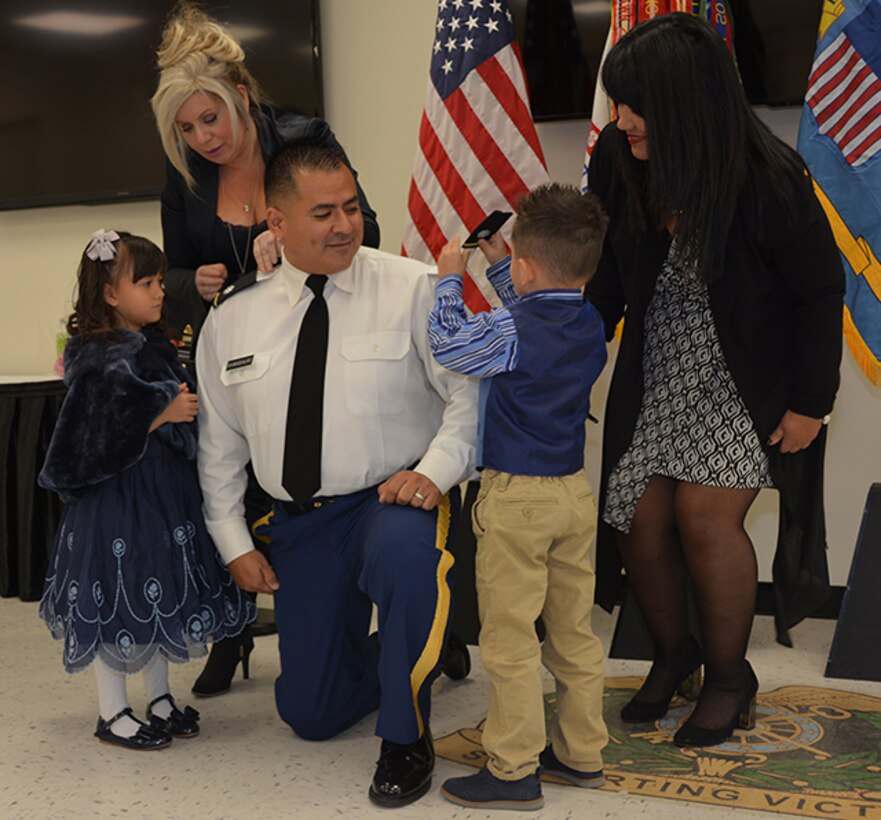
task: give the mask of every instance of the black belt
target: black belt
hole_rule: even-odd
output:
[[[277,500],[275,503],[279,505],[285,510],[288,515],[293,516],[302,515],[311,512],[335,501],[338,497],[324,497],[315,499],[302,503],[293,501]]]

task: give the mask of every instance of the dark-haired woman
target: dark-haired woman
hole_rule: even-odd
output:
[[[599,558],[599,602],[610,608],[617,596],[621,561],[656,648],[653,665],[642,687],[621,712],[625,722],[648,721],[663,717],[677,688],[703,664],[705,677],[696,708],[673,738],[679,746],[704,746],[725,742],[737,725],[748,729],[758,682],[746,656],[756,599],[758,565],[743,521],[761,487],[777,487],[782,507],[802,517],[805,498],[814,493],[821,527],[793,528],[786,536],[787,560],[820,586],[825,566],[822,508],[823,421],[831,411],[839,380],[844,277],[833,237],[800,158],[767,130],[750,109],[723,40],[700,18],[678,13],[656,18],[635,28],[614,46],[603,67],[603,80],[619,115],[601,134],[590,163],[590,185],[611,216],[601,268],[588,287],[588,296],[604,317],[609,340],[620,318],[625,320],[605,417]],[[690,637],[686,590],[689,577],[694,588],[701,645]],[[788,590],[777,627],[782,632],[803,616]]]

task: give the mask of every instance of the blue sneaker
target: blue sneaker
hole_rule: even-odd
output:
[[[604,773],[602,769],[592,772],[581,771],[572,768],[561,762],[553,752],[553,748],[549,745],[541,753],[539,759],[545,772],[565,780],[577,786],[588,788],[596,788],[602,786],[605,782]]]
[[[514,781],[504,781],[495,776],[484,766],[476,774],[446,780],[440,789],[441,795],[451,802],[465,807],[490,808],[529,811],[542,808],[544,804],[538,772]]]

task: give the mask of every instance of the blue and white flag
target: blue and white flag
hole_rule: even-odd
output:
[[[818,196],[824,206],[844,261],[847,283],[844,312],[844,333],[853,357],[873,383],[881,386],[881,265],[878,258],[881,248],[881,0],[825,0],[816,54],[809,81],[799,133],[798,148],[813,175]]]

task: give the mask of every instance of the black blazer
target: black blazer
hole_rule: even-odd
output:
[[[842,316],[845,279],[839,254],[822,208],[806,183],[794,220],[773,212],[763,240],[750,234],[742,214],[736,216],[726,245],[723,271],[708,287],[709,300],[722,350],[734,381],[753,419],[760,441],[766,441],[787,409],[819,419],[831,411],[838,386],[842,341]],[[618,321],[626,316],[605,414],[600,509],[604,506],[607,478],[631,442],[643,395],[643,339],[645,314],[671,240],[666,230],[641,238],[632,223],[628,205],[629,193],[617,164],[619,152],[627,150],[625,138],[612,123],[602,132],[590,162],[590,190],[599,197],[611,219],[598,271],[587,287],[587,296],[602,314],[610,340]],[[775,486],[781,491],[781,524],[786,510],[790,527],[808,515],[815,516],[796,543],[781,530],[777,553],[784,541],[798,554],[785,563],[789,566],[817,565],[818,551],[825,574],[825,527],[822,509],[823,434],[805,452],[781,456],[776,447],[768,449]],[[611,527],[599,522],[597,601],[610,610],[619,595],[620,565]],[[782,601],[778,615],[778,633],[807,615],[806,610],[793,614]],[[828,592],[827,576],[807,605],[816,609]],[[775,585],[791,586],[793,579],[778,578],[775,565]]]
[[[188,160],[195,183],[195,190],[190,190],[180,173],[167,160],[166,165],[166,184],[161,197],[161,216],[164,250],[168,258],[169,268],[165,278],[167,318],[173,329],[180,331],[185,324],[190,323],[197,335],[209,306],[197,293],[194,280],[195,268],[216,262],[229,251],[225,244],[222,251],[216,246],[214,229],[216,214],[218,186],[218,166],[190,150]],[[324,136],[336,143],[333,132],[324,120],[286,111],[280,111],[264,104],[256,118],[261,149],[265,161],[287,141],[302,136]],[[364,246],[378,248],[380,240],[379,227],[375,211],[371,208],[363,191],[358,184],[359,199],[364,220]],[[226,284],[231,284],[239,274],[231,269]]]

